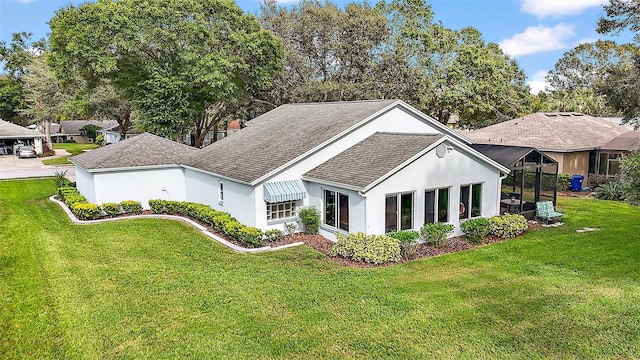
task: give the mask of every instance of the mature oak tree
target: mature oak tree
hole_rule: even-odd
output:
[[[97,2],[63,8],[51,20],[51,62],[59,75],[81,74],[88,84],[99,84],[106,80],[136,106],[139,112],[139,122],[144,129],[161,135],[177,137],[188,131],[195,132],[196,146],[200,146],[209,131],[216,128],[227,112],[230,104],[249,91],[267,86],[281,67],[282,47],[279,41],[269,32],[261,28],[257,19],[244,13],[236,4],[229,0],[177,0],[168,2],[148,0],[100,0]]]

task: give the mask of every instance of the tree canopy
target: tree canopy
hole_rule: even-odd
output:
[[[231,0],[179,0],[168,2],[145,0],[101,0],[96,3],[87,3],[77,7],[69,6],[58,11],[50,23],[52,31],[50,38],[51,48],[50,63],[61,78],[78,73],[91,85],[102,83],[106,80],[127,99],[131,100],[138,110],[141,126],[157,134],[176,137],[193,130],[198,145],[209,130],[213,129],[221,119],[207,116],[211,108],[221,108],[248,93],[269,85],[270,81],[281,69],[282,45],[271,33],[261,28],[256,18],[245,14]]]

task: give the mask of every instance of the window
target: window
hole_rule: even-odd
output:
[[[349,230],[349,200],[348,195],[329,190],[324,190],[324,224],[347,231]]]
[[[297,199],[292,201],[281,202],[275,203],[267,203],[267,220],[274,220],[292,218],[297,216]]]
[[[219,184],[219,201],[222,202],[224,201],[224,187],[223,182],[220,181]]]
[[[425,193],[425,223],[444,222],[449,221],[448,209],[449,205],[449,188],[440,188],[442,189],[427,190]]]
[[[472,185],[464,185],[460,187],[460,195],[459,218],[462,219],[467,219],[471,217],[475,217],[480,216],[481,212],[481,206],[482,184],[474,184]]]
[[[413,228],[413,193],[403,193],[399,194],[387,195],[385,201],[385,232],[390,232],[398,230],[405,230]],[[401,217],[397,217],[399,213]]]

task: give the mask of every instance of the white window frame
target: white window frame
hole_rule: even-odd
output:
[[[416,197],[415,195],[415,191],[408,191],[406,192],[390,193],[385,195],[385,213],[386,211],[386,199],[389,197],[396,197],[396,231],[402,231],[411,230],[414,228],[415,212],[415,201]],[[407,229],[402,229],[402,196],[411,194],[411,227]],[[385,232],[386,230],[386,218],[385,219]],[[386,212],[384,216],[386,217]]]
[[[267,221],[269,222],[295,218],[297,217],[297,210],[299,206],[299,200],[292,200],[288,201],[273,203],[266,203],[266,213]]]
[[[340,196],[346,196],[348,203],[350,203],[349,194],[345,193],[335,190],[323,188],[322,191],[322,225],[328,227],[342,231],[348,232],[350,230],[347,230],[340,228]],[[326,198],[326,192],[328,191],[334,193],[334,199],[335,203],[334,210],[334,224],[327,224],[326,213],[327,212],[326,205],[327,207]],[[347,209],[348,217],[350,218],[350,209],[347,205]],[[347,224],[347,228],[349,228],[350,219],[349,219]]]
[[[218,198],[219,203],[222,204],[224,201],[224,183],[221,181],[219,181]]]
[[[439,220],[438,205],[439,207],[439,191],[445,189],[446,189],[448,193],[447,214],[447,221],[442,223],[451,223],[451,211],[450,211],[452,187],[448,186],[446,187],[430,188],[424,190],[425,196],[425,202],[424,206],[425,214],[426,219],[426,193],[433,191],[435,195],[434,198],[434,207],[433,211],[434,215],[434,223],[438,223],[442,221]]]

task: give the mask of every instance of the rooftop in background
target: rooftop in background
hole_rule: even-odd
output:
[[[616,152],[620,152],[625,153],[634,151],[640,149],[640,131],[630,131],[613,139],[606,144],[601,147],[601,151]]]
[[[0,139],[18,139],[25,138],[44,137],[45,135],[35,130],[28,129],[28,128],[5,121],[0,119]]]
[[[69,160],[75,164],[87,170],[108,169],[125,168],[137,166],[170,165],[180,164],[189,156],[199,150],[198,149],[147,133],[144,133],[140,135],[75,156]]]
[[[508,168],[512,168],[514,164],[533,152],[538,152],[537,149],[530,147],[513,146],[488,144],[472,144],[471,147],[502,165]],[[545,163],[550,164],[554,164],[558,162],[545,155]]]
[[[100,127],[100,129],[109,128],[114,126],[118,124],[116,120],[68,120],[60,122],[61,132],[67,135],[81,135],[80,131],[84,126],[89,125],[94,125]]]
[[[473,131],[462,133],[476,143],[533,147],[543,151],[562,152],[589,150],[599,148],[614,138],[632,129],[628,126],[624,126],[608,120],[578,113],[568,112],[556,112],[552,113],[535,113],[493,125]]]
[[[373,183],[441,139],[444,135],[389,133],[380,132],[374,134],[355,145],[306,173],[302,178],[306,178],[353,186],[362,189]]]

